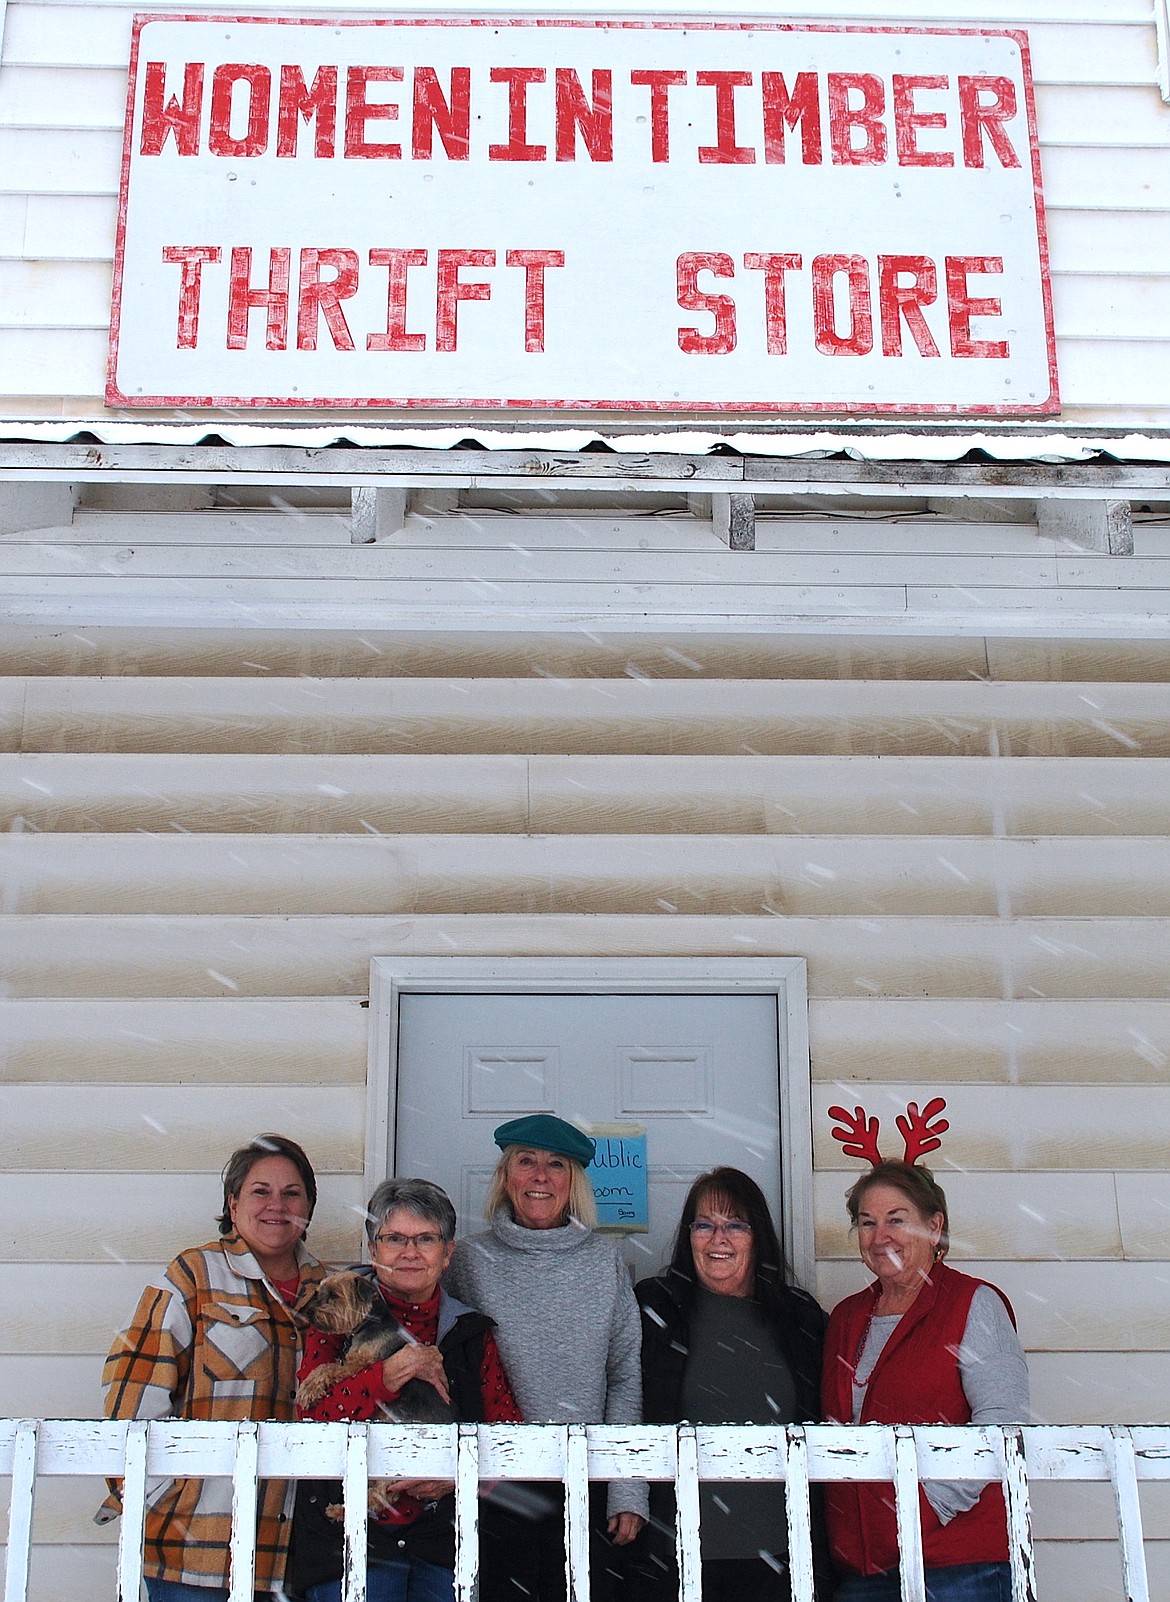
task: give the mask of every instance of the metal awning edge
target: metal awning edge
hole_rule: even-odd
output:
[[[140,445],[192,447],[214,443],[234,448],[287,447],[315,450],[338,448],[449,452],[463,449],[490,452],[542,451],[697,456],[719,454],[796,459],[852,458],[858,462],[958,462],[976,453],[993,462],[1079,463],[1107,457],[1122,463],[1170,463],[1170,431],[1140,432],[1115,430],[1060,432],[1026,427],[1018,431],[944,430],[820,430],[805,432],[782,430],[721,432],[696,430],[627,434],[568,429],[521,431],[482,428],[470,420],[461,427],[300,426],[236,423],[220,419],[180,424],[103,421],[90,418],[34,422],[0,419],[0,441],[10,444],[96,443],[113,447]]]

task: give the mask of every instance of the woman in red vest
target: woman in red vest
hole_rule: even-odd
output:
[[[1029,1415],[1027,1367],[1009,1302],[997,1288],[945,1266],[949,1221],[945,1195],[926,1166],[880,1159],[848,1192],[847,1206],[864,1263],[875,1276],[873,1285],[842,1302],[833,1312],[827,1334],[822,1399],[826,1421],[923,1424],[1024,1423]],[[921,1487],[920,1507],[928,1602],[1011,1602],[1011,1585],[1004,1500],[998,1484],[928,1482]],[[899,1559],[892,1484],[860,1483],[827,1486],[827,1517],[831,1552],[842,1576],[835,1602],[900,1602]]]

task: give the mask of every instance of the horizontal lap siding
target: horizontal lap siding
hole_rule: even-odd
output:
[[[13,636],[3,659],[42,670],[0,679],[0,861],[6,996],[0,1003],[3,1123],[0,1138],[0,1407],[21,1412],[93,1412],[101,1354],[151,1266],[213,1227],[219,1163],[232,1140],[269,1126],[302,1138],[321,1168],[321,1202],[310,1240],[329,1259],[354,1257],[360,1237],[369,959],[375,954],[805,954],[809,964],[818,1291],[827,1304],[863,1282],[841,1203],[855,1171],[828,1137],[828,1106],[865,1104],[889,1126],[906,1101],[944,1093],[952,1123],[941,1164],[953,1205],[955,1259],[1005,1286],[1032,1354],[1038,1415],[1092,1421],[1164,1415],[1170,1196],[1164,1153],[1170,1049],[1168,795],[1170,734],[1164,660],[1119,642],[701,642],[636,646],[673,678],[629,678],[604,644],[487,640],[481,658],[462,644],[409,646],[422,677],[388,677],[381,657],[354,640],[123,637],[86,634],[90,674],[76,672],[79,640]],[[57,1602],[63,1553],[100,1568],[109,1535],[90,1528],[87,1486],[53,1489],[38,1514],[38,1602]],[[1042,1562],[1058,1573],[1075,1534],[1083,1573],[1066,1602],[1095,1602],[1094,1577],[1114,1561],[1108,1530],[1055,1499],[1038,1522]]]
[[[946,498],[886,518],[794,515],[781,493],[758,496],[755,551],[730,551],[703,514],[636,515],[636,504],[615,488],[616,515],[503,513],[466,508],[442,517],[422,513],[417,496],[401,530],[374,545],[353,546],[349,516],[323,507],[284,518],[272,510],[211,509],[206,488],[179,490],[174,503],[204,510],[94,509],[91,489],[69,525],[20,528],[20,523],[68,517],[68,492],[38,511],[26,486],[13,486],[0,559],[10,620],[30,627],[66,616],[78,628],[243,620],[248,625],[342,625],[379,634],[388,626],[457,636],[470,630],[563,631],[553,657],[564,656],[564,630],[627,631],[617,668],[629,680],[606,707],[606,742],[649,696],[656,717],[669,688],[637,689],[637,681],[674,674],[690,657],[643,639],[648,617],[689,632],[874,628],[981,634],[990,629],[1160,637],[1170,602],[1170,525],[1157,500],[1136,503],[1133,557],[1089,553],[1024,521],[984,522],[946,515],[962,504]],[[389,705],[384,685],[284,689],[285,713],[320,696],[322,716],[352,725],[351,744],[339,745],[331,726],[326,750],[421,751],[457,737],[452,727],[407,731],[399,718],[383,731],[359,715],[364,704],[377,714]],[[232,656],[253,684],[215,688],[168,687],[168,696],[203,696],[226,752],[233,724],[278,713],[262,684],[287,672],[287,646],[271,661],[260,634],[254,652],[236,646]],[[109,750],[150,748],[143,719],[152,691],[135,687],[133,719],[116,733],[120,689],[108,687]],[[784,705],[759,693],[735,693],[735,705],[823,715],[832,697],[804,686],[787,691]],[[960,707],[982,714],[1014,703],[973,683],[922,703],[925,715]],[[530,683],[509,695],[531,722],[557,709],[556,667],[540,662],[544,686]],[[463,749],[491,750],[489,692],[476,692],[465,704]],[[790,637],[776,662],[762,646],[748,671],[773,680],[798,648]],[[1006,727],[991,731],[987,754],[1026,751]],[[901,749],[936,750],[955,733],[936,729],[933,747],[908,726]],[[982,641],[967,652],[965,673],[972,681],[987,676]],[[1035,518],[1032,504],[991,501],[991,515]],[[843,720],[837,737],[818,727],[805,748],[810,754],[849,734]],[[766,733],[741,734],[742,750],[780,749]],[[108,721],[100,700],[86,711],[85,750],[94,714]],[[1112,738],[1100,718],[1094,736],[1102,753]],[[786,751],[798,750],[792,718],[786,718]],[[39,734],[30,719],[24,749],[35,750]],[[905,657],[903,671],[918,679],[922,670]],[[5,707],[0,705],[0,748],[5,744]],[[865,671],[856,641],[848,654]],[[958,676],[962,646],[951,641]],[[353,703],[342,718],[339,696]]]

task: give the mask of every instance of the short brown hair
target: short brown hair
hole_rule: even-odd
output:
[[[882,1160],[859,1178],[846,1194],[846,1207],[853,1227],[857,1227],[861,1210],[869,1190],[878,1185],[890,1186],[903,1194],[915,1209],[924,1223],[937,1213],[942,1213],[943,1227],[938,1246],[939,1256],[945,1255],[949,1247],[949,1217],[945,1193],[928,1167],[920,1163],[912,1164],[896,1160]]]
[[[220,1235],[227,1235],[233,1228],[229,1202],[238,1199],[251,1168],[266,1157],[281,1156],[290,1160],[297,1169],[305,1186],[308,1203],[308,1213],[311,1220],[317,1197],[315,1174],[308,1156],[299,1144],[287,1137],[271,1133],[265,1133],[254,1137],[252,1141],[234,1151],[225,1165],[222,1173],[223,1191],[223,1212],[217,1219]]]

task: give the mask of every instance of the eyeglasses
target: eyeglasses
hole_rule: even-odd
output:
[[[397,1251],[403,1250],[410,1246],[414,1246],[423,1251],[431,1250],[443,1243],[444,1236],[434,1232],[422,1232],[411,1236],[395,1232],[379,1233],[375,1238],[376,1244]]]
[[[752,1227],[750,1223],[740,1220],[731,1220],[720,1222],[700,1218],[693,1221],[690,1225],[690,1234],[704,1238],[710,1238],[721,1229],[725,1235],[733,1239],[744,1239],[752,1234]]]

